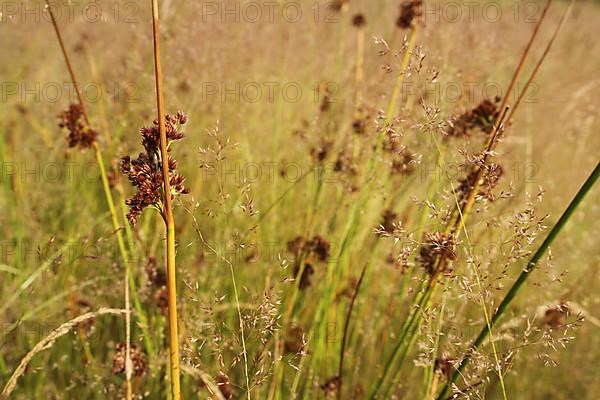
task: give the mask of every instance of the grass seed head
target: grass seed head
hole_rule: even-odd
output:
[[[71,103],[68,108],[58,115],[58,127],[68,130],[67,139],[69,148],[78,147],[83,150],[90,148],[93,146],[97,138],[98,132],[85,124],[84,121],[83,107],[79,104]]]

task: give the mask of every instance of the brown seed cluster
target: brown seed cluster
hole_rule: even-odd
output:
[[[455,368],[457,360],[449,357],[439,356],[435,361],[434,370],[441,375],[447,379],[449,379]]]
[[[284,352],[287,354],[300,354],[303,350],[305,346],[305,333],[303,328],[297,325],[293,325],[289,324],[286,330],[286,335],[284,343]]]
[[[352,19],[352,24],[354,27],[361,28],[365,26],[366,24],[366,19],[364,15],[365,14],[359,13],[357,14],[355,14]]]
[[[353,161],[352,156],[349,151],[343,150],[338,153],[337,157],[334,162],[333,171],[338,173],[345,174],[352,176],[356,175],[358,171],[357,167]]]
[[[419,249],[418,260],[427,272],[432,276],[438,273],[447,273],[451,272],[451,262],[456,260],[457,256],[455,252],[455,245],[452,236],[441,232],[437,232],[433,233],[427,233],[424,235],[424,239]]]
[[[381,234],[393,234],[397,226],[398,218],[398,214],[390,209],[384,211],[382,218],[382,221],[380,225],[380,229]]]
[[[143,376],[148,370],[148,366],[146,358],[141,349],[133,343],[130,348],[130,354],[133,370],[133,375],[137,377]],[[116,352],[113,359],[112,373],[116,375],[125,372],[126,343],[118,343],[116,346]]]
[[[223,373],[219,373],[215,378],[215,381],[223,397],[228,400],[233,399],[234,393],[233,386],[230,381],[229,377]]]
[[[372,119],[373,111],[369,108],[365,106],[360,106],[358,109],[356,114],[352,122],[352,130],[354,134],[360,135],[364,135],[368,131],[369,125]]]
[[[96,140],[98,133],[93,129],[85,124],[84,120],[83,107],[79,104],[71,103],[68,108],[58,115],[58,125],[59,127],[68,131],[67,138],[67,143],[70,148],[77,147],[81,149],[87,149],[92,147]]]
[[[550,307],[545,310],[542,320],[542,325],[548,327],[552,329],[558,329],[564,327],[566,324],[566,318],[568,314],[569,310],[569,306],[566,304],[558,304]]]
[[[335,375],[335,376],[328,378],[321,386],[321,388],[325,393],[326,398],[332,398],[336,396],[339,389],[341,383],[341,379],[339,376]]]
[[[417,160],[416,162],[415,157],[407,148],[403,148],[400,152],[394,154],[391,167],[391,171],[394,175],[407,176],[414,174],[416,170]]]
[[[310,149],[310,153],[315,163],[321,163],[326,160],[330,153],[333,147],[333,141],[323,139],[318,146],[313,147]]]
[[[316,234],[312,239],[307,240],[303,236],[299,236],[288,242],[287,247],[288,251],[294,255],[296,259],[293,275],[297,277],[301,270],[301,266],[300,262],[304,255],[304,268],[299,279],[299,288],[303,290],[311,286],[310,278],[314,273],[315,271],[313,266],[314,262],[326,262],[329,260],[330,252],[330,243],[321,236]]]
[[[167,278],[164,269],[158,267],[158,263],[156,257],[150,256],[147,260],[145,268],[149,284],[156,288],[160,288],[167,285]]]
[[[498,98],[493,102],[487,99],[483,100],[479,105],[455,118],[450,124],[447,134],[454,137],[461,137],[470,136],[472,131],[479,130],[485,133],[491,133],[494,122],[499,114],[497,103],[499,99]]]
[[[489,163],[484,166],[480,184],[479,185],[477,195],[485,198],[492,202],[495,198],[491,191],[496,187],[504,173],[504,171],[501,165],[496,163]],[[463,206],[469,194],[474,188],[477,182],[476,181],[478,173],[474,168],[466,177],[461,179],[457,191],[458,202],[461,207]]]
[[[317,261],[321,261],[325,262],[329,260],[330,243],[320,235],[316,235],[311,239],[307,240],[302,236],[298,236],[291,241],[288,242],[287,247],[288,251],[297,256],[304,252],[307,259],[311,259],[311,255],[315,257]]]
[[[154,256],[150,256],[146,263],[145,269],[147,277],[147,284],[149,288],[153,293],[153,297],[152,298],[156,307],[160,310],[163,315],[166,315],[168,310],[168,292],[166,287],[167,283],[167,277],[164,268],[159,268],[157,260]]]
[[[304,290],[311,286],[311,277],[315,272],[314,268],[311,263],[306,262],[304,265],[304,269],[301,274],[299,284],[299,289]],[[298,276],[300,272],[300,264],[297,264],[293,270],[294,276]]]
[[[400,8],[400,15],[396,22],[397,27],[402,29],[406,29],[410,28],[414,20],[422,16],[422,0],[412,0],[405,2],[401,3]]]
[[[333,1],[328,3],[328,8],[333,11],[336,12],[341,11],[344,7],[349,1],[350,0],[335,0]]]
[[[138,218],[146,207],[156,207],[162,214],[163,196],[163,181],[162,162],[160,148],[160,137],[158,120],[155,120],[152,127],[144,127],[140,131],[145,152],[139,154],[137,159],[132,159],[128,156],[122,158],[121,165],[121,172],[126,175],[133,186],[138,189],[133,198],[127,199],[126,203],[129,207],[128,219],[131,224],[135,224]],[[180,140],[184,135],[179,130],[181,126],[187,123],[187,117],[182,111],[173,116],[166,115],[165,126],[169,153],[171,152],[170,142]],[[170,195],[172,199],[177,195],[190,193],[184,185],[184,177],[176,173],[177,163],[169,154],[168,161],[169,179],[171,187]]]

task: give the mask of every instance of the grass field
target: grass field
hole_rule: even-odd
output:
[[[590,1],[536,1],[426,2],[322,1],[157,1],[159,13],[153,31],[153,1],[98,0],[66,1],[3,1],[0,7],[0,384],[4,399],[450,399],[597,399],[600,395],[600,332],[598,191],[600,122],[596,101],[600,101],[599,3]]]

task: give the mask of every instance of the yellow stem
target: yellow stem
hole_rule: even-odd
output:
[[[158,0],[152,0],[153,30],[154,56],[157,106],[160,138],[160,147],[164,187],[163,200],[164,204],[163,217],[165,222],[167,238],[167,279],[169,324],[170,368],[171,393],[173,400],[181,400],[180,388],[179,346],[178,339],[178,320],[176,298],[176,275],[175,252],[175,227],[172,209],[172,204],[169,174],[168,159],[163,90],[163,76],[160,58],[160,42],[158,8]]]

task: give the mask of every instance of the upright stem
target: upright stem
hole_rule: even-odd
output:
[[[97,162],[100,169],[103,188],[108,206],[111,216],[113,227],[116,233],[119,250],[125,266],[125,279],[124,290],[125,304],[126,336],[125,344],[126,344],[125,366],[126,382],[126,400],[132,399],[132,386],[131,382],[132,372],[131,349],[131,321],[130,298],[129,283],[130,277],[128,253],[127,253],[116,211],[112,197],[102,156],[98,143],[94,142],[93,146]],[[75,88],[76,93],[87,127],[91,126],[89,116],[76,78],[63,40],[50,4],[48,0],[46,0],[47,8],[49,14],[72,82]]]
[[[164,206],[163,215],[166,227],[167,241],[167,275],[170,355],[171,387],[172,399],[177,400],[181,399],[180,390],[178,323],[176,296],[176,276],[175,253],[175,227],[172,209],[172,200],[169,176],[168,158],[163,91],[163,76],[160,58],[160,40],[159,31],[158,0],[152,0],[153,32],[156,93],[160,139],[160,147],[162,164],[164,188]]]

